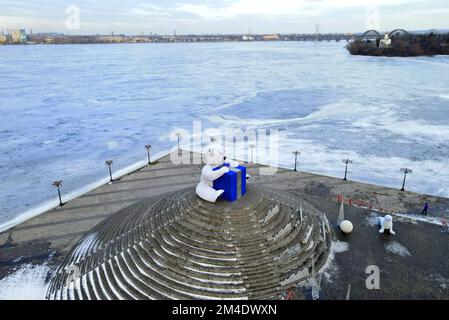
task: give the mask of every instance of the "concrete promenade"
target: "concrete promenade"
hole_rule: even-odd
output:
[[[155,165],[145,167],[122,178],[109,185],[105,185],[97,189],[67,203],[64,207],[51,210],[0,234],[0,278],[4,277],[16,267],[26,263],[42,263],[51,257],[54,263],[60,262],[79,239],[99,223],[118,211],[138,202],[152,197],[156,199],[169,192],[195,186],[198,182],[202,165],[173,165],[168,154]],[[431,205],[430,216],[449,218],[449,199],[423,195],[410,192],[402,192],[388,188],[307,173],[281,169],[273,176],[259,176],[260,165],[248,165],[248,172],[252,177],[251,184],[289,191],[299,195],[313,204],[321,211],[327,214],[331,222],[337,218],[339,205],[336,199],[342,195],[347,204],[347,210],[354,222],[366,225],[365,221],[371,211],[352,207],[359,206],[391,212],[407,214],[419,214],[425,200]],[[419,234],[420,230],[427,230],[428,236],[446,241],[437,245],[431,249],[420,247],[420,239],[414,239],[408,247],[418,246],[420,251],[428,250],[429,258],[433,255],[437,256],[440,249],[447,252],[449,237],[441,232],[442,227],[424,223],[418,223],[409,227],[415,229],[415,235]],[[437,294],[426,288],[429,297],[449,297],[448,291]],[[346,282],[338,286],[338,297],[329,294],[328,298],[337,298],[344,294]],[[410,222],[399,222],[398,229],[405,232]],[[445,258],[438,268],[449,267],[449,258]],[[443,271],[439,270],[430,274],[439,275],[445,279],[449,278],[449,274],[442,275]],[[364,237],[359,244],[370,245]],[[410,272],[416,272],[411,266]],[[376,298],[372,296],[365,297],[361,298]],[[400,264],[394,269],[400,269]],[[378,237],[374,231],[373,236]],[[341,261],[343,267],[345,262]]]

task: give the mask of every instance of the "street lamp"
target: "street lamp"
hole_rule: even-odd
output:
[[[112,175],[112,171],[111,167],[113,163],[112,159],[105,162],[105,163],[108,167],[109,168],[110,182],[111,184],[114,181]]]
[[[298,151],[294,151],[293,154],[294,156],[295,154],[295,165],[294,170],[296,173],[297,169],[297,164],[298,158],[301,154],[302,153]]]
[[[411,169],[407,168],[403,168],[402,167],[401,172],[404,173],[404,178],[402,187],[401,191],[405,192],[405,187],[407,175],[413,173],[413,171]]]
[[[343,180],[346,181],[347,181],[348,168],[349,164],[352,164],[352,160],[348,159],[344,159],[341,161],[346,164],[345,175]]]
[[[151,165],[151,162],[150,151],[152,148],[152,146],[150,145],[146,145],[145,148],[147,149],[148,161],[148,165]]]
[[[59,205],[60,207],[64,206],[64,203],[62,202],[61,191],[60,193],[60,188],[62,185],[62,181],[57,181],[53,182],[53,187],[56,187],[57,189],[60,203]]]
[[[254,156],[253,158],[254,154],[254,149],[256,146],[255,144],[251,144],[249,147],[250,147],[251,153],[251,163],[254,163]]]

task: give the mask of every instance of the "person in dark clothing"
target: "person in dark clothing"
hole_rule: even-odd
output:
[[[424,204],[424,206],[423,210],[421,214],[426,216],[428,215],[429,205],[427,202]]]

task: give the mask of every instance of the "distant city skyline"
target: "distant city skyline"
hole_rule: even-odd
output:
[[[360,32],[368,29],[389,30],[400,28],[411,30],[444,29],[449,28],[449,5],[446,0],[212,0],[180,0],[168,3],[162,0],[143,1],[129,0],[105,0],[95,1],[81,0],[70,2],[64,2],[53,0],[30,0],[26,1],[0,0],[0,31],[13,28],[22,28],[31,29],[35,32],[55,32],[69,34],[108,34],[112,31],[116,34],[138,34],[142,33],[173,34],[176,29],[176,34],[210,34],[214,33],[231,34],[256,33],[260,34],[277,33],[315,33],[317,24],[321,33],[344,32]]]

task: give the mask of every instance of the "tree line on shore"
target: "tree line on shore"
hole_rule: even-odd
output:
[[[387,48],[383,48],[379,46],[380,38],[376,40],[370,40],[358,39],[348,44],[347,49],[353,55],[377,56],[402,57],[445,55],[449,55],[449,33],[441,34],[429,33],[431,34],[419,35],[409,35],[397,37],[393,36],[391,46]]]

